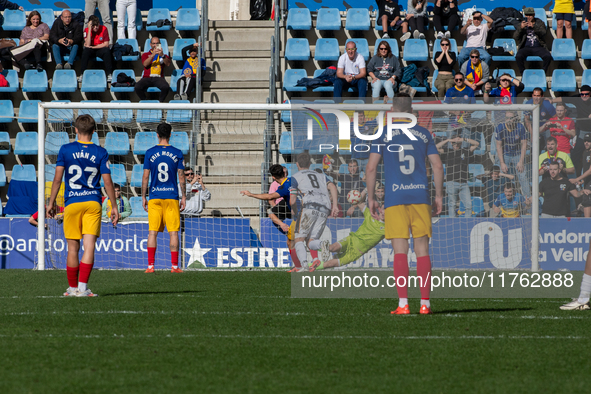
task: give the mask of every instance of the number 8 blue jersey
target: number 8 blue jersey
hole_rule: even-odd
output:
[[[170,145],[157,145],[147,150],[144,161],[144,170],[149,170],[151,178],[149,185],[148,191],[150,199],[179,199],[178,186],[178,170],[184,170],[183,154],[180,150]]]
[[[102,197],[100,185],[101,174],[111,174],[109,166],[108,155],[107,150],[90,142],[84,142],[76,141],[62,146],[59,151],[56,166],[64,167],[65,193],[65,206],[74,203],[93,201],[102,203]]]

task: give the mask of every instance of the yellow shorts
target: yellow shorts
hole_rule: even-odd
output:
[[[288,230],[287,235],[288,240],[292,241],[294,238],[296,222],[296,220],[293,220],[290,225]]]
[[[88,234],[100,236],[102,207],[97,201],[90,201],[88,202],[72,203],[65,207],[63,225],[65,238],[68,239],[80,240],[84,234]]]
[[[432,231],[431,215],[432,209],[431,205],[425,204],[412,204],[410,205],[399,205],[386,208],[385,213],[385,235],[386,239],[409,239],[411,231],[413,238],[419,238],[425,236],[432,237]]]
[[[152,199],[148,201],[148,211],[149,231],[163,232],[166,225],[168,232],[178,232],[180,229],[180,209],[178,200],[168,199]]]

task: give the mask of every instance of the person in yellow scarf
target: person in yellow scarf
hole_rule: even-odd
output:
[[[188,95],[196,88],[197,73],[199,65],[198,50],[199,52],[199,44],[195,43],[184,47],[181,51],[182,54],[189,53],[189,56],[186,60],[182,69],[182,75],[177,81],[177,89],[174,98],[176,100],[188,100]],[[205,59],[201,58],[201,70],[202,74],[206,72]]]
[[[144,69],[142,77],[135,85],[135,92],[141,100],[147,100],[147,88],[154,87],[160,89],[159,100],[161,102],[165,102],[167,96],[170,90],[170,86],[164,77],[164,67],[171,66],[171,58],[167,55],[165,55],[159,37],[152,37],[150,44],[151,48],[150,51],[143,53],[141,59]]]
[[[490,75],[488,65],[480,60],[480,53],[477,49],[473,49],[470,53],[470,59],[461,65],[460,71],[465,75],[465,84],[473,89],[476,94],[482,94],[482,87],[489,79]]]

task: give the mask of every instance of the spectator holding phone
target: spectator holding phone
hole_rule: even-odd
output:
[[[549,129],[551,136],[556,138],[558,145],[557,150],[570,155],[572,146],[571,145],[571,141],[576,135],[574,120],[566,116],[566,106],[562,103],[558,103],[556,106],[556,115],[548,120],[540,129],[540,133],[542,133]]]
[[[185,210],[182,211],[182,215],[195,216],[199,216],[202,212],[204,208],[204,202],[211,200],[211,193],[205,186],[203,179],[203,177],[199,171],[195,174],[193,170],[188,166],[184,171],[186,179],[186,201],[187,199]],[[181,189],[179,184],[179,186],[179,192]]]
[[[149,52],[143,53],[141,59],[144,70],[142,78],[135,84],[135,92],[141,100],[147,100],[147,88],[154,87],[160,89],[159,100],[160,102],[164,102],[170,90],[170,86],[164,77],[164,66],[171,66],[171,58],[163,53],[163,52],[159,37],[152,37],[150,44],[151,48]]]

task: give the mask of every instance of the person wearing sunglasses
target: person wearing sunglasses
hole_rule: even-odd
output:
[[[201,214],[204,208],[204,202],[211,200],[211,194],[204,184],[203,177],[199,171],[195,176],[194,170],[188,167],[183,171],[186,179],[186,205],[185,210],[182,211],[181,215],[197,216]],[[179,184],[179,191],[181,190]]]
[[[334,81],[333,97],[341,99],[343,90],[347,91],[349,87],[358,87],[359,98],[365,98],[367,91],[367,77],[366,64],[363,56],[356,51],[356,45],[354,41],[349,41],[346,45],[346,53],[340,56],[338,61],[336,77]]]
[[[457,27],[461,25],[461,21],[458,15],[458,9],[457,0],[436,0],[433,12],[433,21],[437,35],[437,39],[446,38],[451,38],[451,32]],[[447,26],[447,30],[444,34],[444,26]]]
[[[484,102],[486,103],[490,102],[490,98],[499,98],[494,100],[496,104],[511,104],[515,102],[515,98],[524,90],[525,86],[521,81],[507,73],[503,73],[499,78],[498,86],[493,90],[490,82],[486,82],[484,85]]]
[[[445,97],[447,90],[453,87],[455,83],[453,73],[456,62],[456,53],[451,50],[450,40],[447,37],[440,40],[440,46],[441,50],[435,53],[435,58],[434,62],[438,69],[438,75],[434,83],[434,85],[438,91],[437,93],[440,98]]]
[[[516,56],[517,66],[522,76],[525,69],[525,61],[528,56],[538,56],[542,58],[544,71],[547,72],[552,58],[551,54],[548,50],[544,39],[546,36],[546,22],[535,17],[535,10],[531,6],[524,9],[525,20],[518,25],[514,34],[514,38],[517,44],[518,50]]]
[[[376,0],[379,12],[379,21],[381,21],[383,32],[382,39],[389,39],[390,37],[388,33],[389,30],[398,30],[401,26],[403,34],[400,40],[402,42],[406,41],[406,39],[410,38],[410,33],[408,33],[408,22],[400,17],[400,8],[396,1],[390,0]]]
[[[463,73],[459,72],[454,75],[454,81],[455,85],[447,90],[445,96],[445,102],[449,104],[475,104],[474,90],[465,84],[465,77]]]
[[[477,49],[479,51],[481,59],[490,66],[491,58],[490,54],[486,51],[486,42],[489,30],[493,23],[493,20],[488,16],[478,11],[474,11],[471,18],[460,30],[461,34],[466,36],[466,44],[462,49],[458,57],[458,63],[462,65],[466,61],[469,59],[470,54],[473,49]],[[484,19],[487,23],[483,24]]]
[[[489,79],[489,68],[487,64],[480,59],[480,53],[477,49],[473,49],[470,53],[470,59],[463,64],[461,66],[460,70],[466,77],[465,83],[475,91],[475,95],[481,95],[483,86]]]
[[[390,44],[386,41],[379,42],[377,55],[373,57],[369,62],[367,68],[369,74],[372,79],[371,85],[372,89],[372,98],[373,102],[378,101],[381,93],[382,88],[385,88],[386,94],[385,101],[393,99],[394,95],[394,88],[397,82],[402,77],[402,71],[398,59],[391,51]]]

